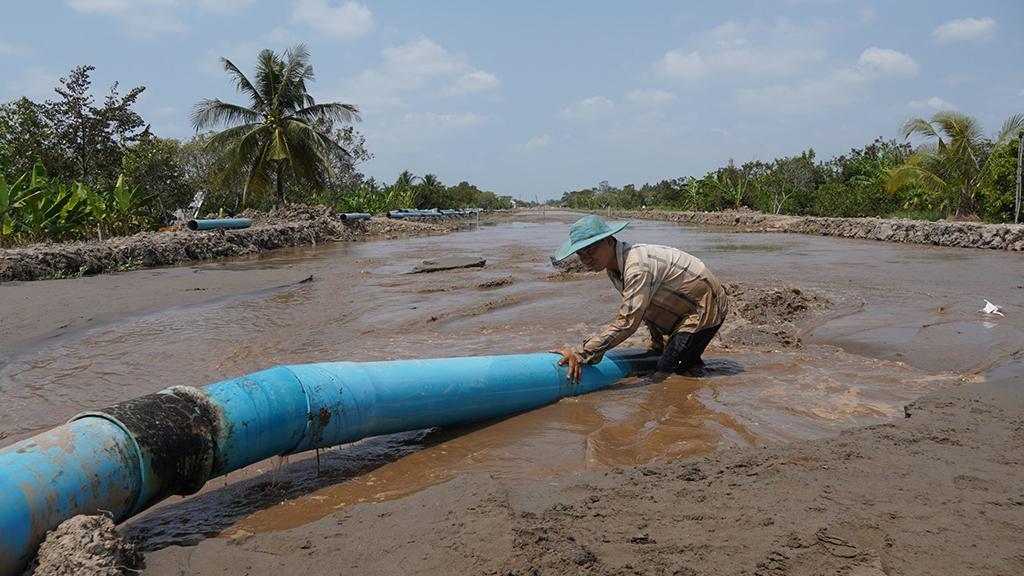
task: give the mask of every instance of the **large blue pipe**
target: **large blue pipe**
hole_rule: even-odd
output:
[[[210,479],[275,455],[296,453],[395,432],[466,423],[520,411],[602,388],[630,375],[654,370],[657,359],[640,350],[610,351],[598,365],[584,366],[581,384],[571,384],[566,378],[566,368],[557,365],[560,355],[538,354],[362,363],[342,362],[278,367],[199,388],[175,387],[99,410],[80,414],[63,426],[0,450],[0,576],[17,575],[31,559],[48,531],[74,515],[108,511],[119,523],[172,494],[194,494]]]

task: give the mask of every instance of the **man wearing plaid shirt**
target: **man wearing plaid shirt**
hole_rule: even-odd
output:
[[[613,237],[630,222],[611,227],[598,216],[591,215],[580,219],[570,227],[570,238],[556,252],[556,260],[561,260],[576,252],[584,264],[594,271],[605,271],[613,284],[623,297],[617,318],[603,331],[590,337],[579,347],[550,350],[563,356],[558,365],[569,365],[567,378],[575,383],[580,382],[581,364],[594,364],[600,361],[606,351],[618,345],[634,333],[642,323],[647,325],[652,339],[650,350],[661,353],[657,372],[684,374],[692,366],[701,362],[701,355],[719,329],[728,312],[728,304],[725,292],[715,277],[700,260],[685,252],[670,247],[622,242]]]

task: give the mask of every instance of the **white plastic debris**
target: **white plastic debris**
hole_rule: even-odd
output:
[[[1004,315],[1000,310],[1001,307],[994,304],[990,302],[986,299],[984,299],[985,307],[978,312],[983,312],[987,314],[996,314],[1002,316]]]

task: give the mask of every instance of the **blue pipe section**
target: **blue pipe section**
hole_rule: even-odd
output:
[[[78,514],[94,514],[101,510],[108,510],[117,518],[127,518],[136,506],[138,495],[144,491],[138,452],[130,435],[113,423],[103,419],[94,418],[75,421],[6,448],[0,454],[0,566],[0,573],[5,576],[18,574],[30,562],[48,530],[56,528],[61,522]]]
[[[217,219],[195,220],[189,220],[186,225],[189,230],[194,231],[201,230],[224,229],[236,229],[247,228],[251,226],[251,220],[242,218],[240,219]]]
[[[367,213],[340,213],[339,216],[341,220],[369,219],[371,218],[371,214]]]
[[[658,359],[642,350],[612,350],[596,365],[584,366],[580,384],[567,381],[567,368],[558,366],[558,354],[538,354],[359,363],[345,362],[282,366],[198,388],[180,386],[79,415],[65,425],[0,450],[0,576],[16,575],[31,559],[47,532],[74,515],[109,511],[119,523],[173,494],[186,495],[197,492],[208,480],[276,455],[291,454],[355,441],[371,436],[432,427],[457,425],[521,411],[602,388],[625,377],[654,370]]]
[[[402,209],[400,210],[392,210],[387,212],[386,215],[389,218],[393,218],[398,219],[402,218],[423,217],[437,217],[441,216],[441,213],[436,211],[422,210],[412,210]]]

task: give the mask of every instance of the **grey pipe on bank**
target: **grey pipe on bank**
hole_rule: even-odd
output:
[[[189,220],[186,226],[189,230],[193,231],[219,229],[239,229],[251,227],[251,219],[241,219],[221,219]]]

